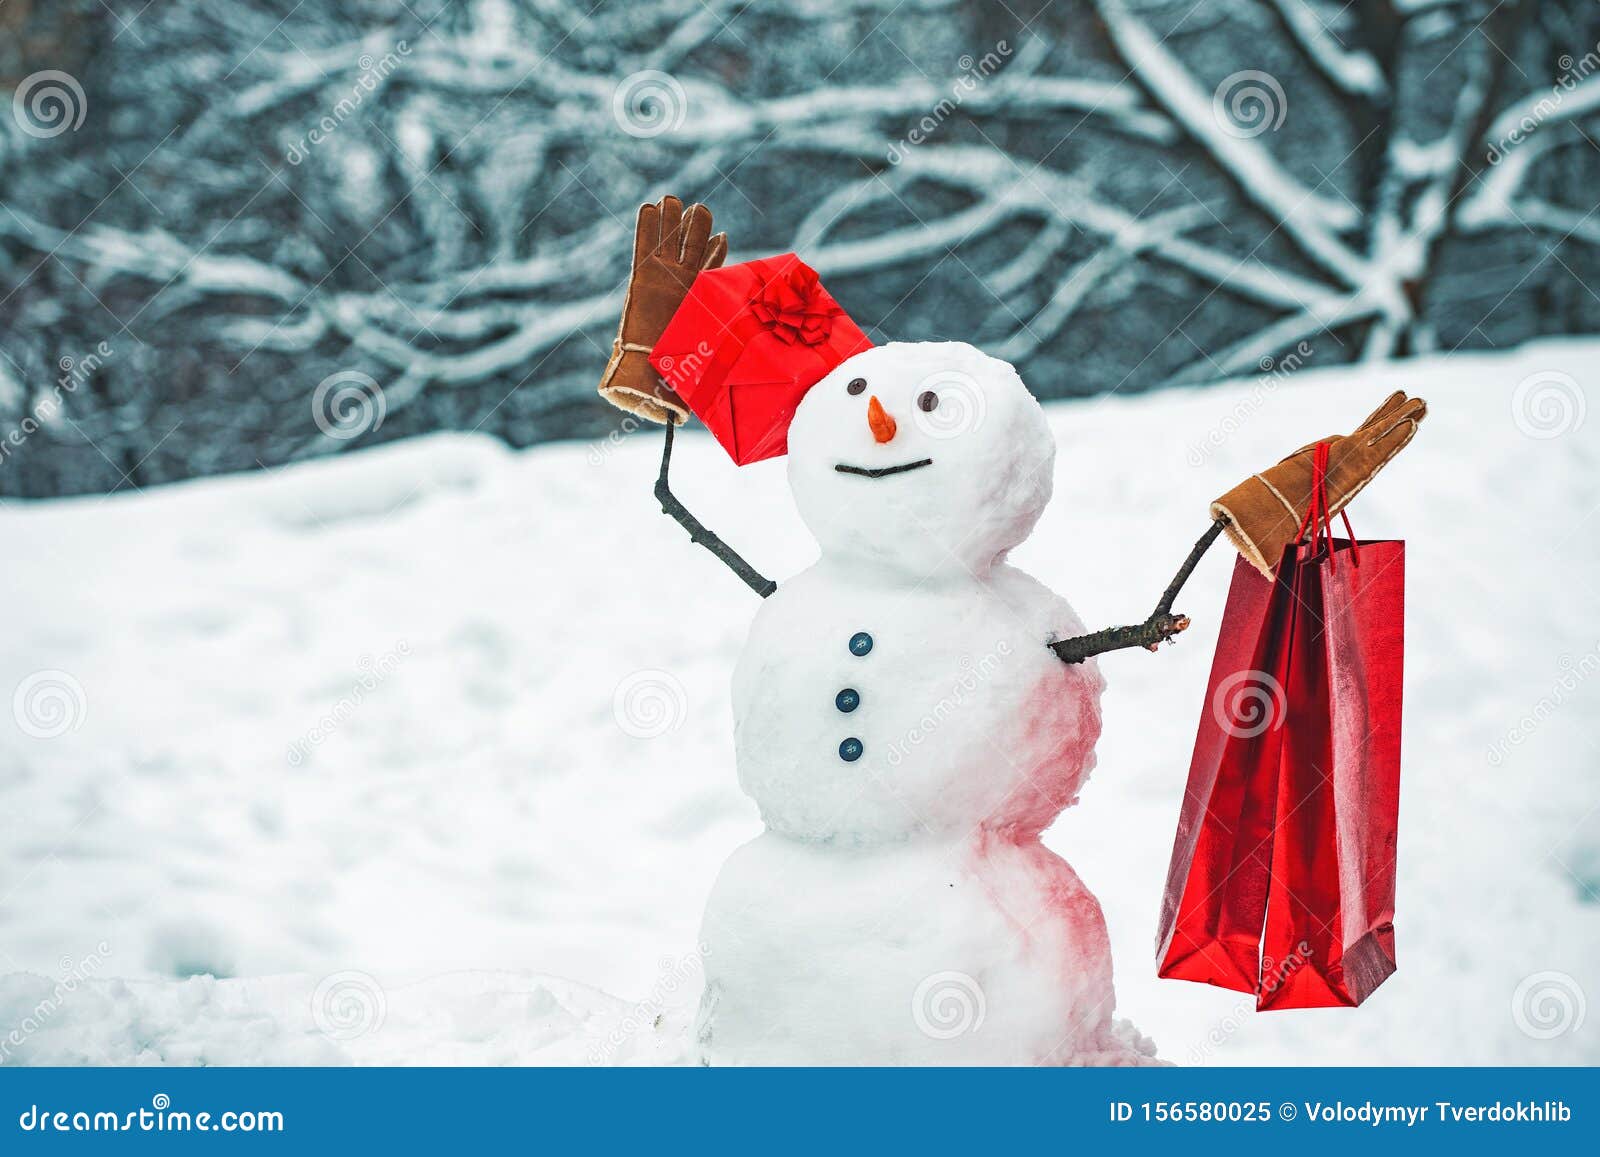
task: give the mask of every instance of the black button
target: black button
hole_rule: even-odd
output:
[[[859,694],[854,688],[846,688],[838,692],[835,702],[838,710],[845,713],[853,712],[859,706],[860,698]]]
[[[870,634],[863,632],[858,632],[852,636],[849,642],[849,649],[852,654],[858,657],[862,657],[868,654],[873,648],[873,640]]]
[[[852,737],[841,742],[839,749],[840,757],[847,762],[853,762],[859,759],[863,753],[863,745],[859,739]]]

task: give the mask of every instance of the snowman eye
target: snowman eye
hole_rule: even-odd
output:
[[[931,412],[937,408],[939,401],[938,395],[932,391],[925,391],[918,398],[917,402],[919,409],[925,412]]]
[[[847,393],[853,396],[861,394],[865,390],[867,383],[864,378],[851,379],[847,385]]]

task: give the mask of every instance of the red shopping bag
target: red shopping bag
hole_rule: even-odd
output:
[[[1318,446],[1312,506],[1298,542],[1287,547],[1275,581],[1268,581],[1241,558],[1236,565],[1199,728],[1164,897],[1157,950],[1158,974],[1257,994],[1257,1009],[1359,1005],[1395,968],[1393,926],[1403,655],[1404,542],[1332,538],[1323,490],[1327,446]]]

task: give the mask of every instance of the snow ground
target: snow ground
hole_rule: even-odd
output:
[[[267,473],[185,484],[143,494],[0,507],[0,602],[12,609],[0,687],[18,694],[0,732],[0,973],[0,1009],[0,1061],[222,1063],[682,1062],[699,912],[720,861],[759,826],[734,781],[728,680],[755,598],[658,514],[649,494],[659,446],[654,436],[512,453],[487,438],[444,435]],[[1205,522],[1208,499],[1305,440],[1350,427],[1394,387],[1427,396],[1433,409],[1415,444],[1354,506],[1358,533],[1408,538],[1409,645],[1397,935],[1401,968],[1362,1009],[1255,1014],[1238,994],[1154,978],[1150,942],[1232,554],[1218,546],[1180,600],[1196,625],[1175,648],[1107,657],[1106,733],[1084,798],[1046,836],[1104,902],[1117,961],[1119,1007],[1177,1063],[1600,1063],[1600,1009],[1577,1023],[1586,996],[1600,996],[1600,786],[1596,774],[1600,631],[1591,618],[1600,526],[1600,416],[1544,439],[1536,400],[1600,398],[1600,342],[1571,342],[1371,369],[1302,370],[1285,380],[1051,405],[1060,450],[1055,503],[1015,561],[1069,597],[1092,626],[1142,617]],[[694,511],[780,581],[812,557],[775,461],[736,472],[706,436],[681,442],[676,487]],[[640,687],[664,688],[656,721],[614,711],[614,697]]]

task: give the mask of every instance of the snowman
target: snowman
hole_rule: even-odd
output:
[[[1068,602],[1004,559],[1033,529],[1051,495],[1055,446],[1042,411],[1011,366],[958,343],[893,343],[852,356],[805,393],[788,432],[788,479],[801,516],[822,547],[818,563],[785,583],[760,607],[733,677],[738,782],[760,807],[767,831],[731,855],[714,886],[703,923],[707,983],[696,1029],[705,1060],[754,1064],[1010,1064],[1139,1062],[1152,1050],[1115,1020],[1110,947],[1100,905],[1065,861],[1042,846],[1039,836],[1076,797],[1094,765],[1103,681],[1095,661],[1065,665],[1047,644],[1084,631]]]
[[[714,327],[686,304],[651,334],[656,376],[613,360],[601,393],[633,389],[667,413],[667,450],[656,492],[666,510],[764,596],[732,678],[738,783],[758,806],[766,831],[728,857],[707,903],[702,932],[706,981],[695,1029],[700,1057],[709,1064],[1152,1064],[1154,1047],[1116,1016],[1109,938],[1100,905],[1067,862],[1043,846],[1039,836],[1077,797],[1094,766],[1104,683],[1092,653],[1122,645],[1117,630],[1090,637],[1067,601],[1005,560],[1034,528],[1052,494],[1055,444],[1042,410],[1012,366],[961,342],[870,344],[825,325],[834,349],[790,350],[768,341],[777,365],[825,366],[797,372],[792,413],[779,401],[793,501],[821,550],[815,565],[774,588],[672,497],[666,478],[678,408],[700,412],[731,450],[750,441],[707,397],[704,380],[671,375],[682,338],[720,364],[728,332],[761,338],[760,327],[731,321],[725,305]],[[709,214],[697,224],[665,202],[642,213],[634,267],[665,254],[709,298],[737,281],[732,266],[708,283]],[[784,295],[757,288],[736,299],[804,336],[811,317],[839,317],[827,294],[787,262]],[[1134,631],[1142,642],[1174,636],[1188,621],[1170,613]],[[753,262],[758,287],[771,282],[773,265]]]

